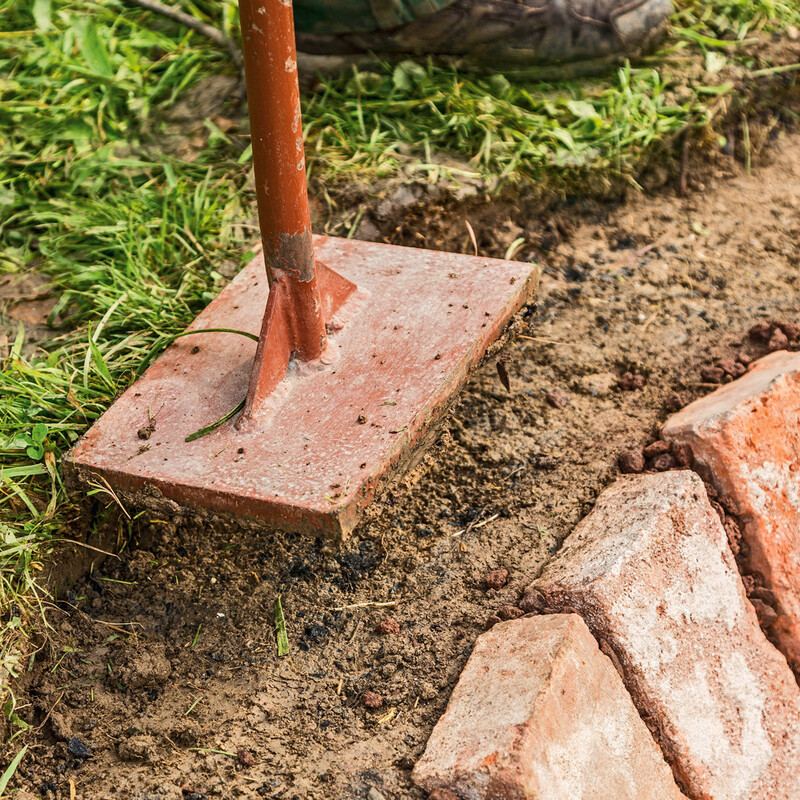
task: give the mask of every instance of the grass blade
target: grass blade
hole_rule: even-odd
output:
[[[14,758],[0,777],[0,797],[2,797],[9,782],[13,776],[21,761],[27,751],[28,747],[26,744]]]
[[[238,405],[222,417],[209,425],[202,428],[186,437],[185,441],[190,442],[200,438],[212,432],[230,419],[243,409],[245,404],[245,398]]]
[[[161,353],[172,343],[176,340],[183,337],[193,335],[209,333],[229,333],[243,336],[257,342],[259,341],[259,336],[246,331],[236,329],[224,328],[205,328],[201,329],[184,331],[169,337],[163,337],[153,344],[151,349],[137,369],[135,376],[138,378],[147,368],[157,355]]]
[[[278,657],[289,655],[289,645],[285,622],[285,619],[282,607],[280,595],[276,599],[274,613],[276,634]]]

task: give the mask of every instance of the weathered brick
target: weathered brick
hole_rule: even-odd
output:
[[[490,631],[480,636],[443,715],[435,727],[424,754],[414,769],[413,780],[427,791],[446,787],[471,800],[683,800],[667,764],[634,706],[610,660],[602,654],[584,622],[576,615],[553,615],[520,619],[495,625]]]
[[[690,471],[624,477],[605,491],[534,585],[550,609],[575,609],[584,617],[595,636],[616,654],[628,688],[640,712],[655,733],[683,791],[696,800],[786,800],[800,798],[800,782],[797,777],[800,754],[800,692],[784,657],[766,640],[747,598],[718,516],[709,503],[702,480]]]
[[[778,352],[759,360],[744,377],[692,403],[669,420],[663,430],[664,438],[691,446],[697,467],[707,470],[720,495],[733,502],[742,525],[743,538],[748,548],[739,556],[745,572],[760,572],[777,599],[777,619],[769,630],[792,666],[800,672],[800,357],[796,353]]]

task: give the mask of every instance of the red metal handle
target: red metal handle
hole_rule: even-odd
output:
[[[239,0],[240,16],[258,210],[268,278],[272,290],[279,281],[285,290],[287,322],[291,330],[292,350],[303,360],[313,360],[321,354],[326,345],[325,327],[317,282],[308,203],[294,26],[291,0]]]

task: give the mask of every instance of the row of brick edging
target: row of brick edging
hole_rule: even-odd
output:
[[[795,773],[800,760],[800,692],[785,659],[764,637],[760,624],[785,653],[795,657],[796,625],[771,630],[786,613],[786,591],[800,592],[800,584],[775,586],[775,558],[786,557],[800,579],[800,536],[785,535],[767,570],[756,570],[748,560],[755,551],[763,568],[770,541],[769,509],[761,487],[761,521],[734,469],[723,470],[726,458],[735,465],[748,464],[748,448],[762,461],[769,446],[784,464],[782,488],[773,480],[772,490],[799,501],[781,509],[800,520],[800,472],[795,486],[791,476],[800,458],[800,354],[779,351],[754,363],[744,376],[693,403],[666,423],[661,437],[684,454],[683,470],[623,478],[603,493],[593,511],[576,528],[557,555],[525,593],[515,614],[507,611],[489,622],[500,623],[481,637],[414,773],[414,780],[439,800],[491,798],[507,800],[649,797],[650,786],[660,785],[661,797],[683,796],[676,789],[664,789],[657,758],[629,770],[632,792],[598,793],[585,769],[607,776],[609,762],[583,763],[584,773],[562,759],[561,770],[572,778],[570,794],[558,793],[559,778],[546,763],[534,704],[516,721],[514,743],[475,762],[476,743],[470,736],[470,715],[509,706],[526,707],[519,690],[514,697],[494,693],[497,677],[528,668],[494,640],[506,638],[513,652],[520,629],[542,612],[587,625],[609,665],[616,668],[641,715],[639,731],[631,734],[638,742],[646,722],[686,796],[695,800],[793,800],[800,797],[800,780]],[[680,583],[702,561],[696,552],[682,567],[675,565],[658,579],[652,568],[689,545],[706,549],[706,567],[689,582]],[[561,727],[552,719],[550,750],[561,748],[573,727],[582,728],[573,708]],[[669,604],[663,598],[649,610],[645,601],[658,596],[683,597],[684,607],[666,639]],[[638,540],[650,540],[655,549],[634,559],[626,572],[624,553]],[[627,579],[609,589],[610,548],[615,530],[618,547],[614,568]],[[666,652],[695,672],[669,671],[658,659]],[[776,617],[753,609],[754,590],[760,590]],[[660,645],[647,648],[637,632],[646,619],[650,628],[647,635]],[[752,440],[753,425],[773,434],[770,442]],[[495,642],[494,661],[486,658],[486,640]],[[624,599],[645,592],[624,614]],[[740,435],[737,440],[724,430],[738,421]],[[730,551],[738,533],[740,543],[737,562]],[[714,500],[688,466],[701,473]],[[583,659],[597,669],[597,659],[584,652]],[[627,509],[615,521],[614,505]],[[474,756],[469,763],[458,758],[469,751]],[[586,561],[593,552],[594,573]],[[646,529],[660,531],[655,541]],[[504,733],[500,717],[495,733]]]
[[[800,683],[800,570],[798,542],[783,532],[783,545],[786,552],[771,556],[764,544],[771,541],[764,533],[785,515],[773,510],[768,519],[752,511],[752,492],[747,491],[742,481],[731,481],[731,465],[740,469],[747,461],[742,454],[767,456],[754,467],[762,470],[772,455],[774,467],[775,447],[789,442],[778,455],[778,462],[791,468],[800,452],[800,437],[791,435],[800,422],[797,403],[788,402],[797,390],[792,386],[782,386],[784,399],[777,401],[778,390],[769,385],[779,378],[792,382],[800,367],[798,356],[786,352],[774,352],[752,364],[747,356],[748,369],[746,377],[696,401],[684,412],[682,404],[671,410],[680,411],[669,420],[661,431],[662,438],[644,447],[622,451],[619,460],[620,471],[626,474],[690,467],[702,477],[710,500],[726,531],[729,543],[740,569],[748,596],[756,611],[765,634],[785,655]],[[758,345],[769,341],[768,351],[773,351],[776,337],[791,338],[791,350],[800,350],[800,325],[783,321],[759,322],[750,329],[749,336]],[[761,432],[773,433],[755,441],[755,446],[734,447],[724,440],[748,435],[749,411],[762,400],[771,403],[771,410],[755,417]],[[720,408],[738,393],[725,412],[738,418],[738,433],[733,420],[720,420]],[[789,579],[777,577],[788,563],[795,570]],[[796,501],[789,514],[794,518],[800,513],[800,506]],[[782,419],[775,419],[775,408],[780,410]],[[726,381],[730,381],[731,370],[727,368]],[[723,359],[719,364],[731,366]]]
[[[800,675],[800,535],[797,531],[800,520],[800,354],[780,350],[755,362],[745,376],[698,400],[669,419],[662,429],[663,439],[681,442],[691,448],[696,470],[710,482],[718,493],[722,511],[729,515],[740,535],[738,562],[742,573],[763,586],[762,621],[768,635],[785,656],[796,675]],[[774,616],[765,610],[774,608]]]

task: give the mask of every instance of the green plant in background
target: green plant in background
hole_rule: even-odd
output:
[[[680,104],[671,99],[657,69],[622,67],[600,83],[568,83],[555,87],[539,84],[512,83],[502,75],[480,78],[459,75],[451,68],[405,61],[380,74],[371,71],[327,81],[323,92],[308,99],[305,116],[312,170],[324,169],[313,154],[325,154],[324,170],[346,173],[373,172],[383,175],[408,162],[421,176],[442,171],[441,154],[461,159],[463,171],[492,177],[497,181],[544,180],[552,187],[632,179],[648,149],[685,127],[695,114],[701,118],[706,111],[695,96]]]
[[[672,22],[679,34],[690,31],[696,35],[729,41],[741,41],[749,36],[760,32],[776,30],[800,23],[800,9],[795,2],[779,2],[775,0],[712,0],[708,3],[704,0],[681,0],[674,4],[677,6]]]
[[[0,0],[0,284],[32,272],[50,282],[56,303],[48,318],[53,330],[47,341],[32,341],[24,326],[12,325],[10,347],[0,346],[0,610],[12,609],[0,634],[0,672],[16,672],[20,663],[11,646],[41,603],[37,576],[54,540],[75,525],[57,468],[60,457],[133,378],[155,347],[177,334],[223,286],[220,263],[244,264],[253,229],[242,223],[253,214],[247,150],[207,119],[206,136],[189,158],[175,157],[164,113],[205,77],[237,73],[227,53],[182,27],[117,0]],[[424,180],[475,174],[496,185],[536,185],[559,192],[580,187],[606,192],[634,182],[647,159],[679,132],[707,125],[716,103],[732,86],[710,80],[725,63],[750,63],[730,45],[764,30],[800,22],[800,11],[793,4],[756,0],[683,0],[673,19],[677,34],[661,54],[636,67],[627,66],[600,77],[554,83],[528,76],[465,75],[449,64],[401,62],[322,79],[304,97],[308,164],[316,182],[370,180],[401,169]],[[235,39],[238,25],[235,0],[182,0],[183,9]],[[694,78],[686,82],[680,65],[691,62]]]

